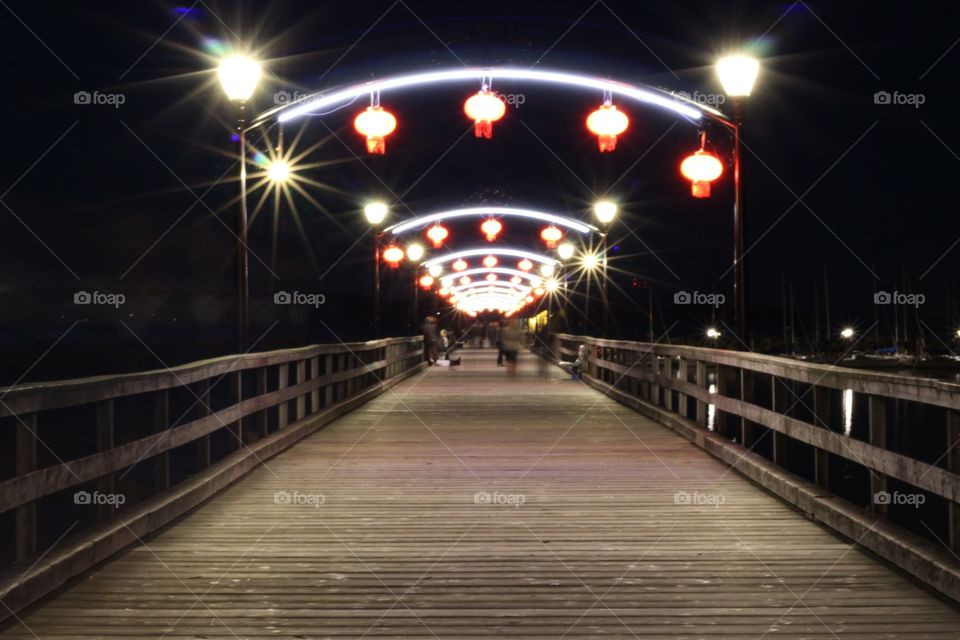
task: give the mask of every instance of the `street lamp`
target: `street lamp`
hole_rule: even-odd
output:
[[[721,334],[715,327],[711,327],[706,330],[706,334],[707,338],[715,340],[719,338]]]
[[[290,178],[291,172],[289,164],[283,160],[274,160],[267,165],[267,175],[270,181],[279,184],[285,183]]]
[[[567,260],[571,258],[575,252],[575,246],[571,243],[565,242],[560,244],[557,248],[557,252],[558,256],[561,260]]]
[[[246,188],[246,138],[245,111],[246,103],[254,93],[261,74],[261,66],[255,59],[241,55],[225,57],[219,64],[218,75],[222,88],[228,98],[237,105],[237,123],[236,128],[239,141],[240,173],[240,199],[238,263],[238,339],[240,352],[246,351],[249,326],[249,273]]]
[[[424,247],[418,243],[412,243],[406,247],[406,257],[410,262],[415,263],[413,277],[413,292],[414,296],[412,314],[412,331],[416,332],[419,319],[419,290],[418,271],[416,265],[423,257],[425,253]]]
[[[364,208],[364,214],[369,224],[374,227],[374,265],[373,326],[374,338],[380,338],[380,263],[381,259],[380,250],[382,234],[377,227],[385,220],[389,212],[388,206],[384,202],[375,201],[367,204]]]
[[[716,65],[718,76],[725,92],[731,99],[733,111],[733,122],[728,124],[732,131],[734,138],[733,160],[734,170],[733,180],[734,184],[734,301],[737,330],[742,340],[749,343],[748,326],[746,311],[746,293],[744,255],[744,216],[742,200],[741,173],[741,131],[743,122],[742,99],[751,95],[759,70],[759,60],[745,54],[735,54],[721,58]]]
[[[609,316],[610,308],[608,294],[608,272],[607,265],[608,233],[610,225],[614,220],[618,212],[618,205],[612,201],[606,200],[601,200],[594,204],[594,212],[595,216],[602,226],[603,230],[601,241],[601,252],[603,260],[602,279],[603,312],[602,333],[604,338],[608,337],[609,325]]]
[[[843,338],[848,340],[852,338],[855,334],[854,329],[850,327],[846,327],[841,330],[840,335]]]

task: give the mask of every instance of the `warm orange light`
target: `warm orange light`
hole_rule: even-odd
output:
[[[525,258],[518,263],[518,268],[524,271],[529,271],[534,267],[533,262]]]
[[[492,255],[487,255],[483,260],[483,265],[490,268],[496,267],[498,263],[498,259]]]
[[[426,289],[430,289],[433,285],[435,281],[433,277],[429,275],[425,275],[419,279],[419,283],[422,288]]]
[[[441,225],[433,225],[427,232],[428,239],[433,243],[434,248],[440,248],[443,244],[444,240],[449,236],[449,231]]]
[[[475,122],[475,137],[492,139],[492,123],[499,120],[504,116],[506,109],[505,103],[492,91],[482,90],[467,99],[464,106],[464,110],[467,116]]]
[[[623,133],[629,126],[629,118],[615,106],[611,104],[604,104],[588,116],[586,123],[588,130],[598,136],[600,152],[614,151],[616,144],[617,136]]]
[[[527,303],[531,303],[534,301],[534,297],[529,295],[527,296],[526,296],[525,300]]]
[[[456,271],[465,271],[468,267],[468,263],[461,258],[456,260],[452,265],[452,268]]]
[[[539,288],[534,289],[534,294],[539,297],[543,295],[545,291],[545,289],[541,287]]]
[[[710,153],[700,149],[683,160],[680,167],[681,174],[692,182],[691,189],[693,196],[697,198],[705,198],[710,196],[710,183],[720,177],[723,172],[723,165],[717,157]]]
[[[440,289],[439,288],[438,294],[443,297],[447,297],[450,293],[450,292],[449,288],[444,287]]]
[[[492,282],[497,280],[498,276],[494,273],[491,273],[486,276],[486,280]]]
[[[497,236],[502,230],[502,225],[498,220],[490,218],[484,221],[481,226],[481,230],[485,235],[487,240],[491,242],[495,240]]]
[[[549,248],[554,248],[559,240],[561,240],[563,236],[563,232],[556,226],[550,226],[543,229],[540,235]]]
[[[385,137],[390,134],[396,129],[397,121],[394,115],[379,106],[370,106],[356,117],[354,121],[355,130],[366,137],[368,154],[385,154]]]
[[[464,276],[460,278],[459,282],[461,285],[465,285],[470,284],[472,280],[469,276]]]
[[[522,282],[522,278],[519,276],[513,276],[510,280],[511,282],[515,284],[519,284]]]
[[[395,267],[403,260],[405,255],[403,249],[397,246],[389,246],[383,252],[383,259],[390,265]]]

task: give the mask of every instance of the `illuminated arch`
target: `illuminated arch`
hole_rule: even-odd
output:
[[[452,272],[440,277],[441,281],[447,278],[451,278],[455,281],[464,276],[485,275],[489,273],[493,273],[510,276],[517,276],[529,281],[532,286],[538,286],[533,283],[542,282],[542,277],[538,275],[520,270],[504,267],[479,267],[458,272]]]
[[[357,84],[334,90],[316,92],[287,104],[276,107],[261,114],[254,119],[250,126],[258,126],[275,118],[278,122],[286,122],[313,112],[331,110],[373,93],[412,88],[425,85],[462,82],[476,85],[486,78],[492,83],[498,80],[510,80],[547,83],[605,92],[638,102],[656,106],[696,122],[704,118],[730,123],[730,119],[720,111],[694,101],[683,95],[640,84],[634,84],[564,72],[540,69],[467,67],[454,69],[429,71],[398,76]]]
[[[422,229],[434,223],[453,218],[476,216],[477,217],[492,216],[519,217],[546,222],[573,230],[583,234],[600,231],[597,227],[571,218],[547,212],[531,209],[508,207],[471,207],[444,211],[416,217],[396,224],[386,228],[384,232],[389,232],[396,236],[409,231]]]
[[[561,264],[559,260],[540,254],[524,250],[494,246],[489,246],[446,253],[423,262],[420,266],[426,268],[439,264],[441,265],[462,258],[491,255],[498,256],[507,256],[521,259],[525,258],[535,262],[557,266]]]
[[[497,281],[489,282],[491,281],[480,280],[482,281],[475,281],[465,285],[457,285],[449,288],[451,292],[459,296],[474,289],[482,289],[482,292],[501,292],[512,295],[527,294],[532,291],[533,287],[514,284],[509,282]]]

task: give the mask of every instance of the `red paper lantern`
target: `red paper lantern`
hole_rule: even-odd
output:
[[[457,260],[452,264],[452,268],[456,271],[465,271],[468,267],[468,263],[461,258]]]
[[[428,230],[427,235],[428,239],[433,243],[434,248],[440,248],[445,240],[449,235],[449,231],[444,227],[440,225],[434,225]]]
[[[524,271],[530,271],[534,266],[532,262],[528,259],[524,258],[518,264],[518,268]]]
[[[498,263],[498,259],[492,255],[487,255],[483,260],[483,265],[489,268],[496,267]]]
[[[403,260],[405,255],[403,249],[397,246],[390,246],[385,249],[382,254],[383,258],[390,266],[395,267]]]
[[[367,150],[369,154],[385,154],[385,137],[390,134],[396,129],[397,121],[394,115],[379,106],[370,106],[356,117],[354,121],[355,129],[361,134],[366,136]]]
[[[599,148],[601,152],[609,152],[615,149],[618,135],[622,134],[629,127],[629,118],[614,105],[607,103],[591,113],[587,118],[586,123],[588,130],[598,136]]]
[[[487,240],[491,242],[495,240],[497,236],[502,230],[502,224],[497,220],[492,218],[484,221],[481,225],[481,230],[485,235]]]
[[[419,279],[420,286],[424,289],[429,289],[433,286],[434,282],[434,278],[429,275],[425,275]]]
[[[492,138],[492,123],[501,119],[505,114],[506,106],[502,99],[492,92],[487,90],[481,90],[466,100],[464,110],[467,116],[475,122],[475,137],[488,139]]]
[[[554,248],[558,242],[562,239],[563,235],[562,231],[557,227],[552,225],[543,229],[540,235],[541,237],[549,248]]]
[[[717,157],[701,148],[697,151],[683,160],[680,167],[680,171],[684,177],[691,181],[691,191],[694,198],[706,198],[710,196],[711,183],[723,174],[723,165]]]

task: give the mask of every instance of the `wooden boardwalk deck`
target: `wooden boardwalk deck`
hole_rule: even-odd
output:
[[[541,376],[533,356],[525,356],[519,378],[509,380],[488,351],[467,353],[462,368],[434,368],[403,383],[282,454],[170,528],[87,575],[20,616],[0,638],[466,638],[595,638],[960,638],[960,612],[854,546],[809,521],[678,436],[553,369]]]

